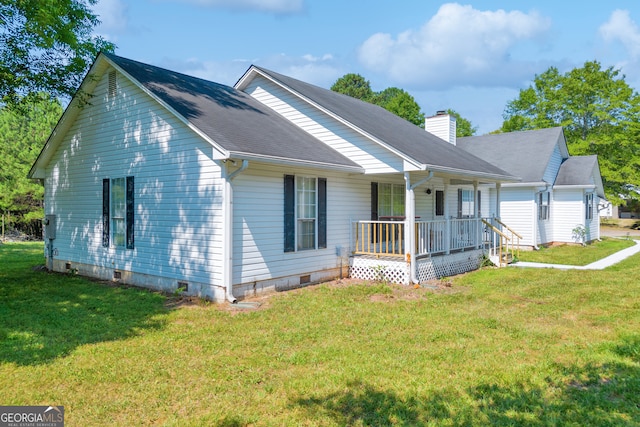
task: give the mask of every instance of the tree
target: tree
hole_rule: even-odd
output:
[[[467,119],[463,118],[459,113],[452,109],[448,109],[447,112],[450,115],[456,118],[456,137],[462,137],[473,136],[477,131],[477,126],[473,126],[471,122]]]
[[[25,96],[39,97],[38,93],[45,92],[54,97],[72,97],[86,71],[99,51],[113,51],[114,45],[97,36],[92,35],[92,30],[100,22],[90,8],[98,0],[3,0],[0,6],[0,103],[17,106]]]
[[[405,91],[398,88],[392,87],[386,89],[381,92],[377,93],[373,99],[374,103],[418,126],[424,127],[425,114],[420,111],[420,107],[413,97]]]
[[[13,219],[12,224],[16,228],[28,234],[39,236],[41,231],[40,220],[43,216],[42,202],[43,196],[43,188],[41,184],[32,181],[27,178],[27,174],[62,113],[62,107],[58,100],[53,100],[47,93],[39,93],[22,99],[17,109],[5,107],[0,110],[0,164],[0,213]]]
[[[505,110],[502,131],[507,132],[519,130],[538,129],[563,125],[570,153],[574,155],[597,154],[607,197],[614,202],[620,202],[622,197],[637,198],[639,194],[629,191],[629,184],[640,187],[640,97],[626,82],[620,71],[611,67],[603,69],[599,62],[591,61],[564,74],[552,67],[534,78],[533,85],[520,91],[519,97],[509,102]]]
[[[419,126],[424,127],[424,113],[420,112],[420,107],[412,96],[404,90],[394,87],[388,88],[380,92],[375,92],[371,89],[370,82],[360,75],[351,73],[347,74],[340,78],[332,85],[331,90],[371,103],[378,105],[406,120]]]
[[[331,90],[340,93],[368,102],[370,102],[374,96],[374,93],[370,86],[370,82],[359,74],[349,73],[340,78],[332,85]]]

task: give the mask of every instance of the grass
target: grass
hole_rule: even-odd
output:
[[[600,241],[595,241],[585,246],[575,245],[565,245],[549,247],[550,248],[542,247],[536,251],[520,251],[519,259],[520,261],[570,265],[583,266],[599,260],[621,250],[634,245],[633,240],[610,238],[605,237]]]
[[[602,271],[573,271],[488,268],[451,279],[451,286],[435,291],[373,283],[330,283],[269,296],[258,310],[236,311],[220,306],[199,303],[180,305],[172,298],[133,288],[112,287],[81,278],[31,270],[32,266],[43,262],[41,245],[31,244],[0,244],[0,402],[5,405],[65,405],[66,425],[130,425],[231,426],[516,425],[635,426],[640,424],[640,280],[640,254]]]

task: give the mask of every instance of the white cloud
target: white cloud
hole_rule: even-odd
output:
[[[636,61],[640,59],[640,29],[636,23],[630,17],[629,11],[625,10],[615,10],[611,15],[608,21],[599,27],[599,33],[606,42],[620,42],[625,48],[633,60]]]
[[[426,88],[445,88],[469,85],[500,86],[519,83],[530,78],[541,66],[527,59],[517,60],[512,58],[512,52],[518,44],[541,40],[551,27],[550,19],[541,16],[536,12],[524,13],[520,11],[482,11],[455,3],[449,3],[441,6],[437,13],[418,30],[408,30],[395,36],[384,33],[374,34],[362,44],[359,50],[359,60],[365,67],[384,74],[394,81],[407,85]]]
[[[181,0],[186,2],[203,6],[220,7],[237,10],[254,10],[271,13],[280,14],[287,14],[298,13],[303,10],[303,0]]]

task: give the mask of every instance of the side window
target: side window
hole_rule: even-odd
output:
[[[594,202],[593,193],[587,193],[585,199],[585,218],[588,220],[592,220],[593,218]]]
[[[114,247],[125,247],[128,249],[134,249],[134,222],[135,218],[134,211],[135,207],[134,198],[134,191],[135,185],[133,176],[119,178],[103,179],[103,230],[102,243],[104,247],[109,247],[111,243]]]
[[[550,192],[539,192],[538,195],[538,220],[548,220],[550,216]]]
[[[298,177],[291,175],[284,175],[284,252],[290,252],[320,248],[326,248],[326,178]]]

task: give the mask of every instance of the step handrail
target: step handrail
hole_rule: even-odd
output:
[[[502,222],[499,218],[495,218],[495,219],[500,225],[504,227],[509,231],[520,239],[523,239],[523,237],[518,233],[507,225]]]
[[[500,230],[490,223],[484,219],[481,219],[484,224],[491,230],[500,237],[500,241],[498,247],[498,266],[501,268],[503,263],[502,259],[502,255],[503,239],[506,243],[507,251],[508,252],[510,238]]]
[[[497,218],[494,218],[498,224],[507,229],[512,235],[513,236],[517,237],[516,248],[516,256],[519,257],[520,253],[520,240],[524,238],[518,233],[500,220],[500,218],[495,217]],[[513,248],[512,251],[513,253]]]

